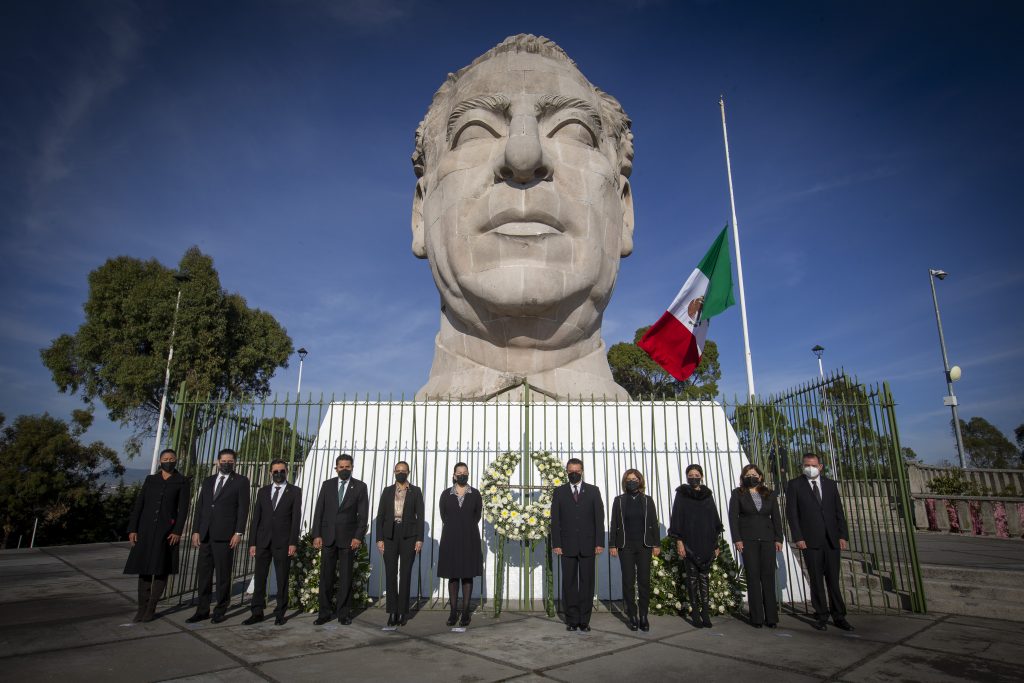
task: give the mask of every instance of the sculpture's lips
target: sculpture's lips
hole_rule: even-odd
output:
[[[498,212],[484,228],[484,232],[493,232],[497,234],[514,237],[537,237],[564,233],[565,228],[557,218],[545,212],[514,209]]]

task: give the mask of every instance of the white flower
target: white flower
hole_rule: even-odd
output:
[[[725,611],[725,607],[724,605],[720,605],[718,609],[719,613],[724,613]]]

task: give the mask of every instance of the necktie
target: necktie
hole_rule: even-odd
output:
[[[822,497],[816,481],[811,481],[812,489],[816,499],[820,506],[822,502]]]
[[[579,493],[578,486],[574,486],[573,489],[574,502],[578,502],[579,497]]]
[[[223,475],[218,478],[217,484],[215,488],[214,495],[214,499],[218,496],[223,486],[224,482],[226,478]]]
[[[338,494],[338,505],[340,509],[345,493],[347,481],[342,480],[339,487]]]
[[[275,488],[272,504],[273,509],[277,510],[276,509],[278,503],[281,490],[280,486],[275,487]]]

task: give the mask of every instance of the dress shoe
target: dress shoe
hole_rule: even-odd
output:
[[[264,619],[264,615],[261,613],[253,613],[250,617],[243,621],[243,625],[253,625],[262,622]]]
[[[341,625],[352,625],[352,617],[348,615],[339,618],[338,620]]]
[[[827,623],[824,621],[817,621],[812,625],[816,630],[823,631],[827,631]]]
[[[649,621],[647,615],[642,615],[639,620],[639,627],[641,631],[646,632],[650,631],[650,626]]]
[[[214,614],[211,619],[211,623],[217,624],[226,621],[227,617],[223,614]]]
[[[835,626],[845,631],[851,632],[855,630],[853,626],[845,619],[834,620]]]
[[[777,623],[767,623],[766,625],[769,629],[773,629],[777,628]]]
[[[397,625],[398,618],[396,614],[392,613],[388,615],[387,627],[393,627]]]
[[[639,627],[638,622],[636,618],[631,616],[628,620],[627,624],[628,628],[632,631],[637,631]]]
[[[325,624],[332,620],[330,616],[320,616],[315,620],[314,625],[320,626]]]
[[[197,613],[187,619],[186,618],[186,623],[198,623],[210,618],[210,614],[203,614]]]
[[[399,616],[398,621],[398,625],[401,626],[406,626],[408,621],[408,614],[403,613]]]
[[[566,630],[572,632],[574,632],[578,630],[578,626],[575,624],[567,624],[566,626]]]
[[[759,629],[763,628],[763,624],[759,623],[756,623],[752,624],[752,626],[757,629]]]
[[[279,626],[283,625],[287,622],[286,621],[284,617],[285,616],[279,615],[275,617],[275,619],[274,624]]]
[[[453,626],[457,623],[459,614],[455,608],[451,608],[449,617],[445,623],[449,626]]]
[[[580,624],[578,629],[582,632],[589,632],[591,631],[591,627],[587,624]]]

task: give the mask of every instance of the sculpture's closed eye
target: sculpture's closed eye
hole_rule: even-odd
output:
[[[547,136],[553,139],[568,140],[581,143],[591,147],[597,147],[597,142],[595,136],[589,128],[581,122],[575,119],[568,119],[559,123]]]
[[[478,140],[491,140],[501,137],[496,131],[484,122],[476,120],[472,120],[465,123],[458,131],[453,138],[452,145],[452,150],[470,142]]]

